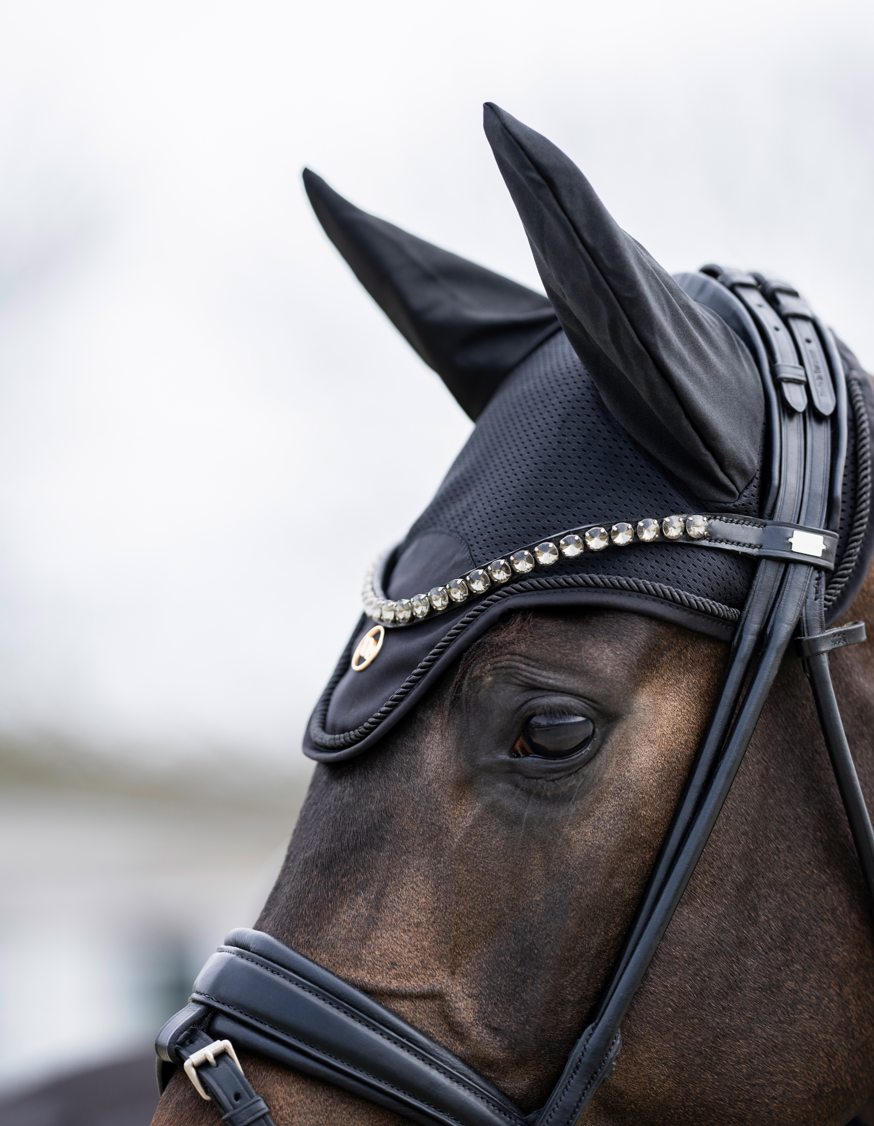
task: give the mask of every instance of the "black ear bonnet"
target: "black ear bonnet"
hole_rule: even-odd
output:
[[[556,147],[497,108],[486,106],[486,131],[525,228],[549,299],[358,210],[311,173],[305,173],[306,188],[324,229],[377,302],[477,424],[429,506],[399,545],[372,568],[365,583],[364,611],[308,724],[303,750],[312,758],[331,762],[356,756],[379,740],[470,644],[509,610],[589,607],[638,612],[730,641],[757,567],[753,550],[704,550],[726,530],[740,541],[754,528],[765,503],[765,417],[759,336],[740,300],[707,272],[670,276],[613,221],[581,173]],[[826,597],[828,626],[844,614],[858,593],[874,552],[870,438],[874,391],[852,354],[839,344],[847,378],[849,430],[840,531]]]

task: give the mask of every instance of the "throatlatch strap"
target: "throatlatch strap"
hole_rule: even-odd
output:
[[[160,1057],[175,1064],[184,1058],[192,1028],[200,1028],[210,1041],[223,1039],[291,1069],[331,1083],[426,1126],[525,1126],[525,1117],[500,1091],[453,1055],[345,981],[262,932],[242,929],[233,931],[219,951],[210,958],[196,980],[190,1005],[159,1032],[157,1047]],[[199,1069],[205,1083],[210,1073],[207,1067]]]
[[[808,600],[802,620],[802,627],[807,635],[795,643],[804,661],[805,671],[811,686],[823,736],[850,827],[869,897],[869,905],[874,906],[874,830],[858,777],[841,717],[830,673],[828,654],[836,648],[864,641],[866,637],[864,622],[856,622],[844,627],[827,631],[823,630],[824,614],[822,592],[819,588]]]

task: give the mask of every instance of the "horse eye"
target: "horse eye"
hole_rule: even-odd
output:
[[[528,720],[511,753],[512,757],[520,757],[537,756],[549,758],[567,757],[583,749],[592,739],[594,732],[594,725],[588,717],[576,715],[535,715]]]

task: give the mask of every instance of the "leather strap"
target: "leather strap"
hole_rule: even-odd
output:
[[[693,542],[696,546],[711,547],[756,557],[806,563],[823,570],[830,571],[834,569],[838,540],[837,533],[828,529],[811,527],[785,522],[760,520],[723,514],[707,515],[708,527],[707,537]]]
[[[823,361],[817,333],[810,334],[804,322],[815,323],[815,318],[811,309],[791,285],[777,280],[761,278],[762,291],[789,327],[799,352],[804,358],[803,370],[805,382],[815,408],[822,416],[829,417],[837,405],[836,389],[829,374],[829,365]]]
[[[810,560],[796,555],[792,565],[763,558],[736,632],[723,691],[617,967],[594,1020],[573,1051],[561,1079],[538,1120],[537,1126],[573,1126],[599,1085],[608,1051],[695,867],[736,775],[782,658],[803,609],[814,571]],[[771,462],[776,472],[765,514],[778,523],[838,526],[829,488],[830,477],[844,468],[832,458],[830,425],[821,413],[808,411],[807,392],[794,382],[780,382],[780,397],[775,397],[772,376],[775,363],[808,367],[811,352],[800,355],[783,321],[766,300],[758,278],[746,274],[722,272],[720,278],[746,306],[761,334],[765,354],[760,361],[769,410]],[[844,377],[840,368],[832,373],[837,381]],[[823,365],[826,361],[822,346],[818,346]]]
[[[222,1112],[222,1121],[229,1126],[274,1126],[266,1102],[255,1093],[231,1055],[224,1053],[210,1053],[214,1062],[204,1062],[196,1070],[198,1080],[210,1098]],[[214,1039],[199,1029],[195,1029],[177,1049],[178,1056],[183,1062],[190,1059],[203,1049],[214,1046]]]
[[[159,1032],[157,1048],[162,1058],[175,1063],[184,1057],[193,1025],[202,1028],[210,1040],[227,1038],[234,1044],[294,1070],[331,1083],[426,1126],[525,1126],[523,1113],[495,1087],[460,1060],[354,987],[263,932],[242,929],[233,931],[219,951],[210,958],[196,980],[190,1005]],[[211,1072],[201,1067],[204,1083]]]
[[[828,653],[835,648],[865,640],[865,623],[857,622],[841,628],[826,631],[824,627],[825,613],[824,584],[820,575],[811,586],[801,620],[802,637],[797,644],[804,659],[805,671],[810,682],[822,732],[853,837],[868,893],[869,908],[874,904],[874,829],[860,785],[830,676]],[[836,377],[833,386],[822,378],[829,361],[836,374],[840,369],[840,360],[831,334],[814,316],[795,290],[783,283],[762,279],[764,293],[788,323],[794,340],[807,371],[815,409],[826,418],[835,408],[838,422],[830,485],[828,525],[837,528],[840,517],[840,485],[843,474],[843,460],[846,449],[846,388],[842,379]],[[829,357],[823,354],[820,341]]]
[[[843,647],[865,642],[867,638],[865,623],[861,621],[856,621],[843,626],[796,639],[795,646],[798,657],[807,658]]]

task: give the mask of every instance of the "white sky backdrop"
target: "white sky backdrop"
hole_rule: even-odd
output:
[[[481,102],[492,99],[563,147],[584,170],[620,222],[673,271],[715,261],[772,271],[792,279],[869,364],[874,363],[874,4],[810,0],[499,3],[328,3],[3,0],[0,4],[0,736],[51,732],[109,750],[165,757],[224,750],[285,758],[296,755],[302,726],[356,618],[361,577],[371,556],[403,534],[432,493],[470,428],[462,413],[367,297],[318,229],[299,184],[306,163],[361,206],[529,285],[538,285],[523,233],[481,131]]]

